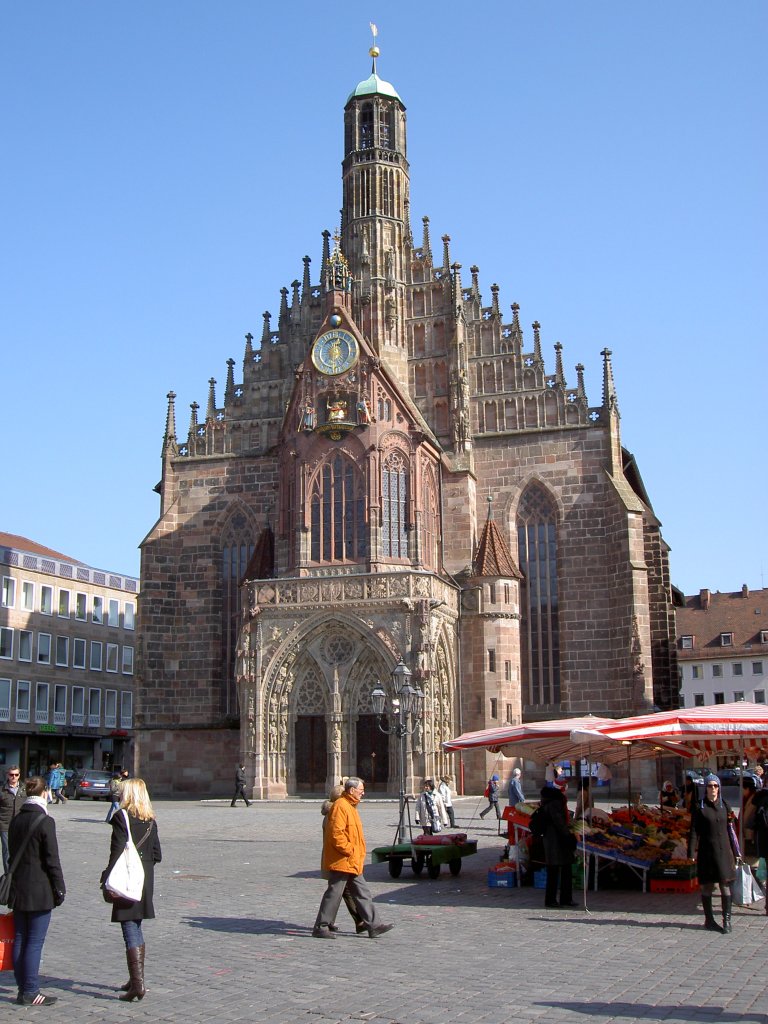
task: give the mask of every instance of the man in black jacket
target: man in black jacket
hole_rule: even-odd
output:
[[[24,786],[20,781],[20,770],[18,765],[13,765],[8,768],[5,781],[0,791],[0,839],[2,846],[3,874],[7,871],[9,863],[8,846],[8,834],[11,822],[25,801],[26,795]]]
[[[247,806],[251,806],[248,800],[245,792],[246,776],[244,764],[240,764],[236,770],[235,781],[235,791],[231,803],[231,807],[235,807],[237,798],[241,797]]]

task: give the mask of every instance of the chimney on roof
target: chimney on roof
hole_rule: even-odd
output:
[[[749,589],[747,585],[748,584],[743,584],[741,589],[742,597],[744,598],[748,598],[749,596]]]
[[[703,610],[708,610],[710,605],[710,589],[700,589],[700,605]]]

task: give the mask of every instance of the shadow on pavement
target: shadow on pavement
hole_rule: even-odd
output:
[[[243,934],[310,934],[312,928],[307,926],[306,922],[299,924],[273,919],[242,918],[200,917],[186,917],[181,921],[191,927],[214,931]]]
[[[641,1003],[603,1002],[596,1001],[582,1002],[571,1001],[553,1002],[548,1001],[535,1004],[552,1008],[565,1009],[605,1019],[625,1017],[634,1018],[644,1018],[649,1020],[680,1021],[690,1024],[697,1021],[715,1021],[719,1024],[768,1024],[768,1015],[761,1013],[745,1013],[729,1011],[719,1006],[696,1006],[684,1004],[677,1006],[667,1004],[655,1005]]]

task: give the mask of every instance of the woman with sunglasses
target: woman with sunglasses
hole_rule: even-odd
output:
[[[688,845],[689,858],[696,854],[697,872],[705,918],[704,926],[707,930],[730,934],[732,930],[731,918],[732,900],[731,884],[735,880],[738,851],[734,849],[729,821],[732,816],[731,809],[721,796],[720,780],[713,773],[705,778],[705,796],[700,802],[693,802],[691,810],[691,828]],[[720,890],[722,905],[722,927],[716,923],[713,913],[713,893],[716,883]]]
[[[9,864],[8,847],[8,834],[11,822],[24,804],[26,797],[25,787],[20,780],[20,770],[18,765],[10,765],[6,773],[6,778],[0,790],[0,840],[2,848],[3,873],[7,872]]]

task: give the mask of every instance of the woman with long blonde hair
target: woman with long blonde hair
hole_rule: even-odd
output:
[[[141,1000],[145,994],[144,975],[145,941],[142,929],[143,920],[155,918],[153,902],[154,880],[154,865],[160,862],[162,857],[156,821],[146,786],[142,778],[126,779],[122,787],[120,809],[112,818],[112,831],[109,862],[101,877],[101,887],[124,850],[128,839],[128,830],[141,859],[144,870],[144,884],[141,899],[137,901],[114,899],[111,920],[121,924],[130,979],[122,988],[123,993],[119,998],[124,1001]]]

